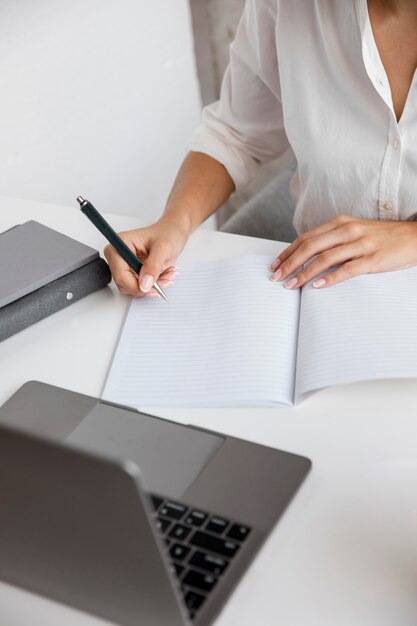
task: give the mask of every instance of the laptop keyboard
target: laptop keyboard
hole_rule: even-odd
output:
[[[185,603],[191,619],[195,617],[196,613],[203,605],[208,595],[214,588],[247,537],[251,529],[246,525],[220,517],[175,501],[157,496],[151,496],[151,500],[154,510],[155,523],[165,541],[170,558],[172,571],[179,580]]]

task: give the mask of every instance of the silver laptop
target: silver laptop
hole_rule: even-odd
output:
[[[311,462],[306,458],[191,426],[185,426],[39,382],[29,382],[21,387],[0,409],[0,579],[100,616],[123,626],[163,626],[206,625],[212,622],[278,520],[310,469]]]

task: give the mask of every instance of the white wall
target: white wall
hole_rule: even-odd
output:
[[[101,210],[140,216],[141,220],[151,221],[160,214],[177,169],[185,153],[185,144],[200,118],[200,101],[195,68],[188,0],[0,0],[0,194],[73,206],[77,194],[85,195]]]

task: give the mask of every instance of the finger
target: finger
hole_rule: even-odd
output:
[[[344,215],[340,215],[332,220],[312,229],[300,236],[279,254],[277,258],[270,267],[271,271],[276,271],[280,266],[298,247],[309,239],[334,230],[352,221],[354,218]]]
[[[114,281],[119,291],[123,294],[134,295],[134,296],[139,295],[139,289],[137,275],[128,269],[126,270],[118,270],[120,269],[113,270],[112,275]]]
[[[144,293],[140,290],[138,285],[137,290],[133,292],[127,290],[122,287],[119,290],[122,295],[128,295],[136,298],[140,297],[151,296],[156,297],[160,297],[160,295],[155,288],[152,288],[150,292]],[[158,281],[159,286],[165,290],[171,287],[174,283],[171,281],[165,280],[167,281]]]
[[[352,277],[373,272],[372,265],[372,257],[368,256],[348,261],[336,269],[335,271],[331,272],[325,276],[321,277],[312,284],[316,288],[323,288],[331,286],[344,281]]]
[[[137,290],[137,293],[130,293],[132,292],[127,290],[122,286],[119,287],[116,283],[116,285],[120,293],[123,295],[135,296],[139,295],[139,290]]]
[[[159,276],[158,282],[162,279],[166,279],[170,280],[180,275],[180,273],[177,267],[173,266],[172,266],[168,268]]]
[[[104,249],[104,254],[109,266],[114,281],[121,293],[127,293],[131,295],[137,295],[138,288],[136,275],[118,253],[113,246],[109,244]],[[127,245],[134,251],[133,245],[126,241]]]
[[[170,288],[174,284],[172,281],[159,279],[157,282],[160,287],[165,290]],[[145,297],[156,297],[160,298],[161,297],[158,291],[153,287],[152,288],[149,292],[142,294]]]
[[[171,280],[163,280],[159,279],[157,282],[158,285],[163,289],[169,288],[170,287],[174,285],[174,282]],[[151,291],[158,293],[154,286]]]
[[[271,280],[284,280],[291,274],[297,271],[303,265],[317,255],[336,247],[358,240],[360,226],[356,224],[351,223],[326,232],[314,237],[311,237],[302,242],[294,252],[287,259],[283,261],[278,269],[273,274]]]
[[[140,297],[146,295],[146,292],[141,291],[139,284],[137,275],[129,268],[129,272],[130,276],[128,277],[123,274],[116,273],[116,276],[113,276],[115,283],[120,293],[124,295],[129,295],[135,297]],[[162,273],[158,283],[162,288],[171,286],[173,279],[179,276],[178,268],[174,266],[171,266]],[[151,291],[155,294],[159,293],[153,287]]]
[[[122,282],[116,281],[115,279],[115,283],[121,294],[136,297],[144,296],[146,293],[140,290],[137,276],[133,273],[131,273],[132,281],[127,282],[125,278],[122,278]],[[158,280],[158,283],[161,288],[167,288],[173,285],[173,281],[179,274],[175,267],[171,267],[164,272]],[[159,293],[153,287],[150,291],[155,294]]]
[[[119,275],[113,276],[113,279],[119,291],[123,295],[129,295],[135,297],[142,295],[139,288],[137,276],[132,272],[130,273],[131,279],[130,281],[124,276],[119,277]]]
[[[322,273],[335,266],[358,257],[364,253],[363,248],[359,242],[337,246],[325,251],[317,256],[313,261],[297,273],[295,277],[288,281],[285,286],[289,288],[298,288],[320,275]]]
[[[174,281],[173,280],[169,280],[165,279],[167,280],[159,280],[157,281],[159,286],[162,288],[168,288],[174,285]]]
[[[128,267],[129,276],[126,276],[123,272],[119,274],[116,270],[116,276],[113,275],[114,280],[120,292],[124,295],[129,295],[135,297],[140,297],[145,295],[150,292],[144,292],[140,287],[137,275]],[[158,284],[163,288],[166,286],[171,286],[173,279],[180,275],[177,266],[170,266],[163,272],[158,280]],[[158,293],[152,286],[151,292],[155,295]]]
[[[174,273],[171,275],[163,273],[160,278],[156,281],[161,288],[165,290],[165,289],[170,288],[174,284],[173,280],[179,273]],[[156,295],[160,295],[158,291],[153,286],[149,292],[143,292],[139,289],[137,296],[146,296],[151,294]]]
[[[147,257],[143,262],[139,275],[139,280],[140,290],[144,293],[148,293],[154,284],[159,278],[161,274],[165,271],[170,252],[170,246],[163,242],[156,242],[152,247]]]
[[[281,264],[285,260],[301,245],[310,238],[324,233],[335,229],[336,227],[332,222],[329,222],[307,232],[300,236],[296,239],[284,250],[278,255],[276,260],[270,265],[270,269],[273,273]]]

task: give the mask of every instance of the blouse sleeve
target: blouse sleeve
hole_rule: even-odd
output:
[[[230,48],[230,61],[224,77],[219,100],[203,108],[202,122],[191,138],[188,147],[191,151],[206,153],[224,165],[235,184],[236,190],[242,189],[253,177],[260,164],[271,160],[284,153],[289,146],[284,127],[275,32],[277,13],[277,0],[246,0],[245,8],[237,30],[236,37]]]

